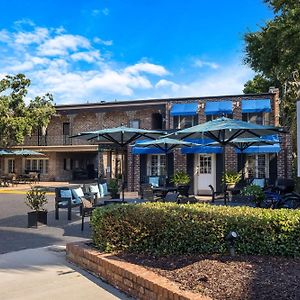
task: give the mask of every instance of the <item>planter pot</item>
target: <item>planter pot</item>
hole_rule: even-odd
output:
[[[112,193],[111,191],[111,198],[114,199],[120,199],[120,193]]]
[[[31,211],[33,212],[28,212],[28,227],[37,227],[40,225],[47,225],[47,211]]]
[[[234,189],[236,184],[234,183],[227,183],[226,186],[227,184],[227,189]]]
[[[188,197],[189,195],[189,191],[190,185],[178,185],[177,188],[177,190],[181,196],[183,196]]]

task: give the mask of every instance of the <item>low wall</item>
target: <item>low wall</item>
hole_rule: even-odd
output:
[[[158,275],[153,272],[148,270],[143,267],[122,261],[117,257],[110,254],[104,254],[97,251],[82,242],[80,243],[71,243],[67,244],[66,251],[68,260],[85,269],[93,273],[105,281],[127,294],[137,299],[154,300],[186,300],[190,299],[197,300],[208,300],[212,298],[190,292],[181,290],[172,282],[166,278]]]

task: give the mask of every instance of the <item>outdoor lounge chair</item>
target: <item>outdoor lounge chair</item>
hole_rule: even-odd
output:
[[[84,194],[81,188],[70,189],[69,187],[57,187],[59,188],[55,188],[55,219],[59,220],[59,209],[68,209],[68,220],[71,220],[71,209],[75,207],[80,207],[80,213],[82,213],[82,199],[91,200],[91,195],[89,194]]]

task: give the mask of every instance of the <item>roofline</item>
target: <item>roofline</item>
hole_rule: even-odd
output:
[[[255,97],[262,96],[275,95],[275,93],[269,92],[268,93],[250,94],[225,95],[213,96],[190,97],[185,97],[163,98],[140,99],[132,100],[123,100],[103,102],[82,103],[78,104],[71,104],[55,105],[56,110],[75,109],[87,107],[102,107],[100,108],[115,106],[127,106],[131,104],[139,105],[140,104],[145,104],[149,103],[149,105],[160,105],[165,104],[169,102],[175,101],[194,100],[217,99],[215,98],[246,97]]]

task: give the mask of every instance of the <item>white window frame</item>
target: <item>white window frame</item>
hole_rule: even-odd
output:
[[[13,158],[8,158],[6,161],[5,168],[7,172],[5,173],[15,173],[15,159]],[[10,165],[9,161],[10,162],[12,163],[10,167]]]
[[[34,170],[33,165],[33,161],[36,161],[37,166],[36,170],[39,170],[41,174],[48,174],[49,170],[49,159],[47,158],[25,158],[23,161],[23,171],[28,170],[28,161],[29,163],[29,170]],[[41,165],[41,160],[42,162],[42,170],[40,169]]]
[[[189,116],[183,116],[183,115],[176,116],[178,119],[178,124],[176,128],[174,129],[181,129],[188,128],[194,126],[196,122],[195,121],[195,115]],[[187,127],[185,126],[187,118],[191,120],[191,125]]]
[[[254,173],[252,178],[269,178],[269,165],[270,159],[269,154],[265,154],[259,153],[261,154],[250,154],[246,156],[245,170],[245,174],[247,178],[250,178],[249,173],[249,157],[255,157],[255,162]],[[258,158],[260,155],[264,155],[265,157],[265,173],[263,177],[261,176],[259,176],[259,171]]]
[[[148,155],[147,156],[147,176],[165,176],[166,174],[166,155],[162,154],[150,154]],[[157,158],[157,174],[153,174],[152,171],[152,160],[155,155]]]

